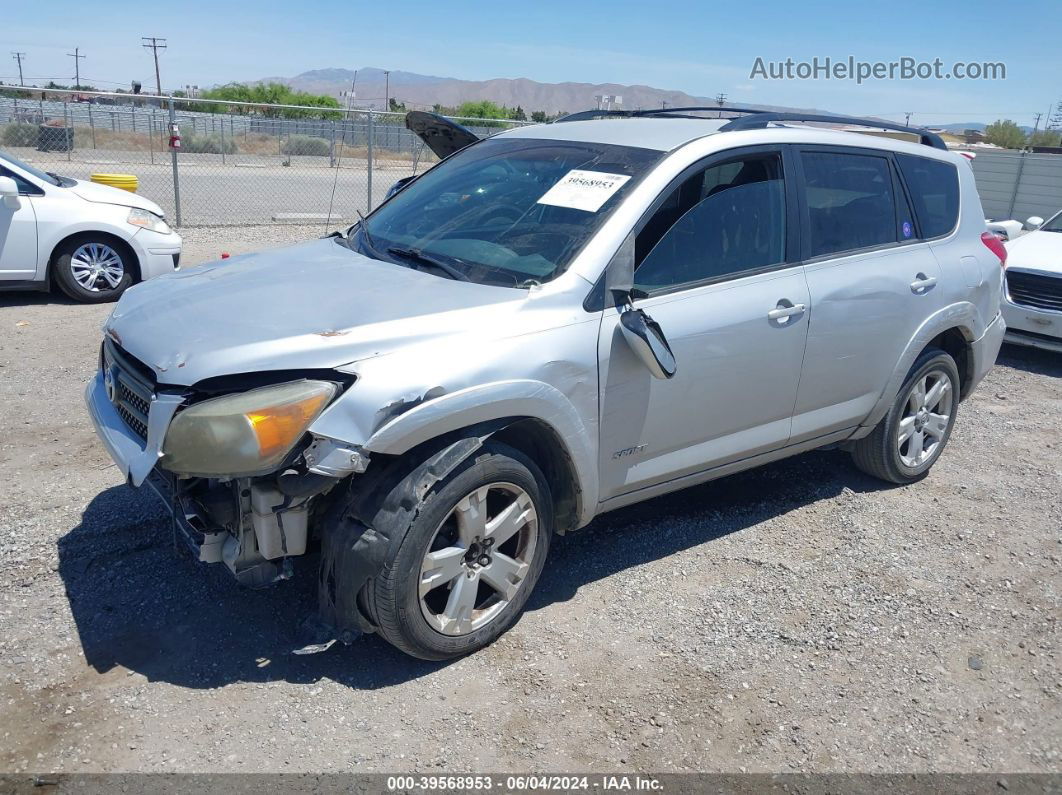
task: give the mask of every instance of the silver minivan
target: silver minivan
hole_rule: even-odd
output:
[[[307,651],[373,631],[411,655],[438,660],[481,649],[515,622],[545,565],[552,534],[577,530],[603,512],[829,444],[850,450],[857,467],[892,484],[914,483],[925,476],[946,447],[959,407],[994,363],[1005,329],[999,312],[1004,251],[987,229],[970,167],[927,131],[917,143],[806,125],[807,121],[882,127],[877,121],[747,111],[729,119],[705,118],[697,108],[653,112],[591,112],[474,141],[440,117],[413,113],[408,123],[448,157],[399,187],[374,212],[344,232],[293,247],[237,257],[158,278],[127,291],[106,323],[98,373],[85,392],[97,430],[129,485],[158,491],[199,561],[224,563],[245,586],[267,586],[291,576],[297,557],[316,551],[320,610],[307,621]]]

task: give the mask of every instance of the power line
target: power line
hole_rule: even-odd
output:
[[[26,57],[26,54],[23,52],[12,52],[12,57],[18,62],[19,80],[20,86],[24,86],[22,71],[22,59]]]
[[[79,54],[79,48],[75,48],[75,52],[66,54],[70,57],[74,58],[75,62],[75,74],[74,78],[75,82],[75,89],[81,88],[80,87],[79,68],[80,60],[87,57]]]
[[[158,49],[167,49],[167,39],[163,38],[149,37],[141,37],[143,42],[145,42],[142,46],[146,49],[151,49],[153,52],[156,76],[157,91],[157,95],[161,96],[162,94],[158,55]]]

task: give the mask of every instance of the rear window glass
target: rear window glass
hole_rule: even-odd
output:
[[[878,156],[814,152],[801,155],[805,176],[805,191],[809,217],[810,256],[814,257],[882,245],[897,241],[897,224],[891,171],[888,160]]]
[[[939,161],[907,154],[897,154],[896,159],[908,187],[921,228],[922,237],[931,238],[949,234],[955,227],[958,219],[959,197],[958,175],[955,165]]]

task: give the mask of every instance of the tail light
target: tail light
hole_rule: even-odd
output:
[[[1007,251],[1001,240],[993,233],[987,231],[981,234],[981,240],[988,249],[999,258],[1001,267],[1004,267],[1007,259]]]

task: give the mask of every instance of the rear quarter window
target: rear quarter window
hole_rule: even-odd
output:
[[[933,238],[949,234],[955,227],[958,221],[959,197],[958,172],[954,164],[906,154],[896,154],[896,160],[909,190],[923,238]]]

